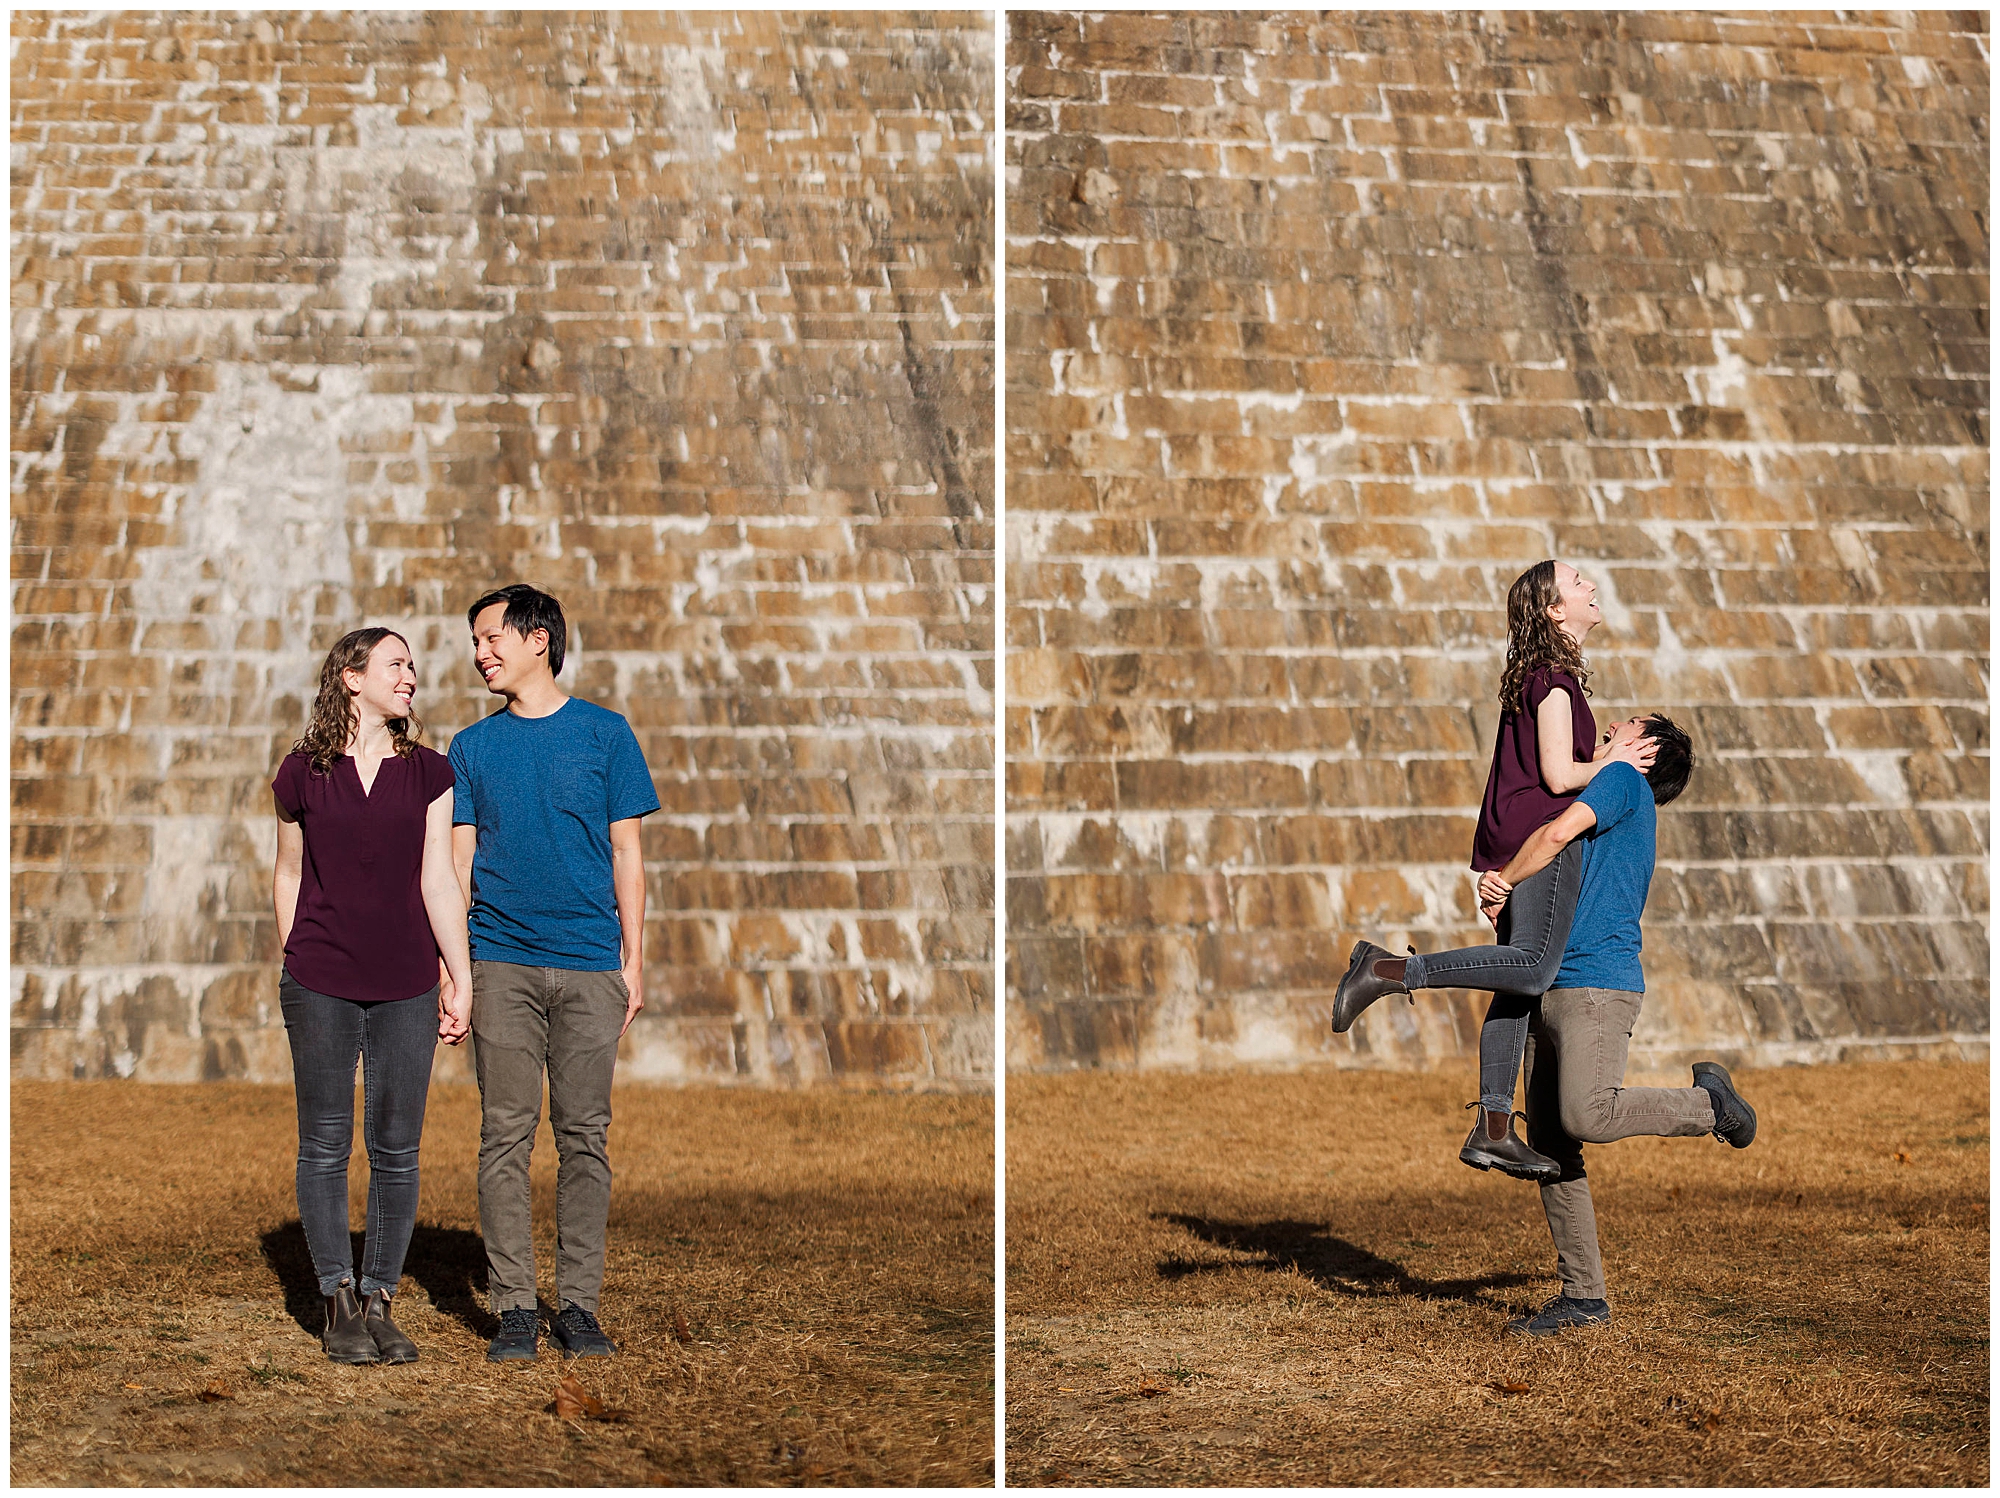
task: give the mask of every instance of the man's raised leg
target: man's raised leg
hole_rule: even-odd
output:
[[[1585,1143],[1604,1143],[1635,1136],[1698,1136],[1715,1130],[1716,1110],[1705,1088],[1635,1088],[1623,1086],[1631,1036],[1644,997],[1639,993],[1597,988],[1553,989],[1542,997],[1539,1023],[1554,1036],[1560,1059],[1559,1115],[1562,1129]]]

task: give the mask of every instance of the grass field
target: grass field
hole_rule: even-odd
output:
[[[1503,1319],[1556,1293],[1554,1259],[1533,1186],[1459,1165],[1470,1076],[1363,1073],[1017,1077],[1008,1079],[1008,1481],[1028,1485],[1983,1485],[1989,1480],[1988,1075],[1984,1066],[1909,1063],[1772,1070],[1737,1077],[1761,1116],[1758,1142],[1740,1154],[1712,1139],[1638,1139],[1587,1149],[1615,1322],[1545,1344],[1499,1339]]]
[[[341,1367],[324,1360],[316,1339],[322,1316],[293,1198],[294,1121],[289,1087],[16,1083],[12,1084],[12,1480],[18,1485],[972,1484],[992,1481],[992,1102],[990,1098],[620,1089],[610,1141],[616,1178],[602,1321],[624,1350],[613,1359],[563,1364],[547,1344],[536,1364],[489,1365],[474,1170],[479,1108],[472,1088],[435,1086],[425,1135],[422,1207],[397,1317],[423,1350],[416,1365]],[[553,1147],[545,1122],[534,1158],[543,1299],[553,1296]],[[569,1421],[549,1411],[565,1370],[620,1419]],[[358,1225],[367,1171],[358,1157],[352,1176]]]

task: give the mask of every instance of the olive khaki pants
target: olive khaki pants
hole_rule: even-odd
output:
[[[1544,1212],[1557,1253],[1563,1294],[1578,1300],[1607,1298],[1593,1207],[1581,1147],[1636,1136],[1696,1136],[1712,1132],[1716,1120],[1708,1092],[1700,1088],[1629,1088],[1622,1085],[1631,1035],[1642,1005],[1641,993],[1595,988],[1568,988],[1545,992],[1532,1017],[1526,1051],[1528,1142],[1562,1167],[1558,1181],[1540,1186]]]
[[[551,1125],[558,1157],[556,1203],[558,1312],[570,1302],[596,1313],[602,1281],[612,1174],[607,1151],[613,1072],[629,995],[621,973],[574,971],[493,961],[472,963],[474,1063],[483,1107],[477,1178],[481,1226],[487,1252],[489,1297],[493,1312],[535,1307],[537,1298],[529,1168],[546,1070]]]

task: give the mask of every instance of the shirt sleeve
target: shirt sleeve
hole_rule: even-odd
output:
[[[280,766],[271,784],[276,801],[295,821],[301,813],[301,799],[299,795],[298,774],[300,763],[299,756],[294,753],[287,756]]]
[[[1554,688],[1554,681],[1547,669],[1538,669],[1530,674],[1523,688],[1523,701],[1527,715],[1532,719],[1537,715],[1540,704]]]
[[[610,737],[608,782],[610,790],[609,797],[608,820],[613,822],[643,816],[660,809],[660,803],[638,742],[628,722],[620,715]]]
[[[1650,794],[1649,784],[1637,769],[1623,762],[1605,767],[1582,790],[1579,799],[1593,810],[1598,820],[1588,835],[1595,837],[1609,831],[1637,811],[1639,794]]]
[[[464,749],[462,735],[453,739],[449,749],[448,762],[453,778],[453,825],[475,825],[477,820],[472,781],[469,770],[469,752]]]
[[[447,790],[455,790],[455,772],[450,762],[445,756],[426,749],[422,756],[426,806]]]
[[[1533,673],[1524,685],[1523,694],[1529,718],[1538,719],[1538,710],[1543,701],[1559,689],[1570,697],[1573,732],[1587,741],[1590,735],[1588,730],[1580,730],[1580,724],[1588,719],[1594,727],[1594,719],[1580,686],[1568,672],[1544,666]],[[1588,754],[1578,754],[1579,763],[1589,758]]]

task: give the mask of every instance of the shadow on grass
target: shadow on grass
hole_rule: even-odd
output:
[[[477,1232],[419,1224],[415,1227],[405,1259],[405,1273],[416,1280],[440,1312],[455,1318],[480,1338],[490,1338],[498,1330],[498,1320],[482,1304],[487,1265],[483,1240]],[[325,1307],[300,1220],[293,1219],[261,1235],[259,1247],[283,1287],[286,1311],[308,1332],[317,1338],[325,1325]],[[364,1234],[355,1231],[350,1234],[352,1261],[357,1267],[363,1263]]]
[[[1237,1223],[1180,1213],[1154,1213],[1152,1218],[1174,1223],[1205,1242],[1238,1253],[1256,1255],[1251,1261],[1201,1261],[1170,1253],[1157,1265],[1160,1276],[1169,1279],[1246,1270],[1280,1272],[1294,1269],[1325,1289],[1353,1296],[1407,1296],[1425,1300],[1452,1300],[1481,1304],[1483,1292],[1513,1288],[1541,1278],[1521,1273],[1494,1273],[1470,1279],[1426,1280],[1356,1244],[1330,1234],[1330,1224],[1283,1219],[1257,1223]]]

